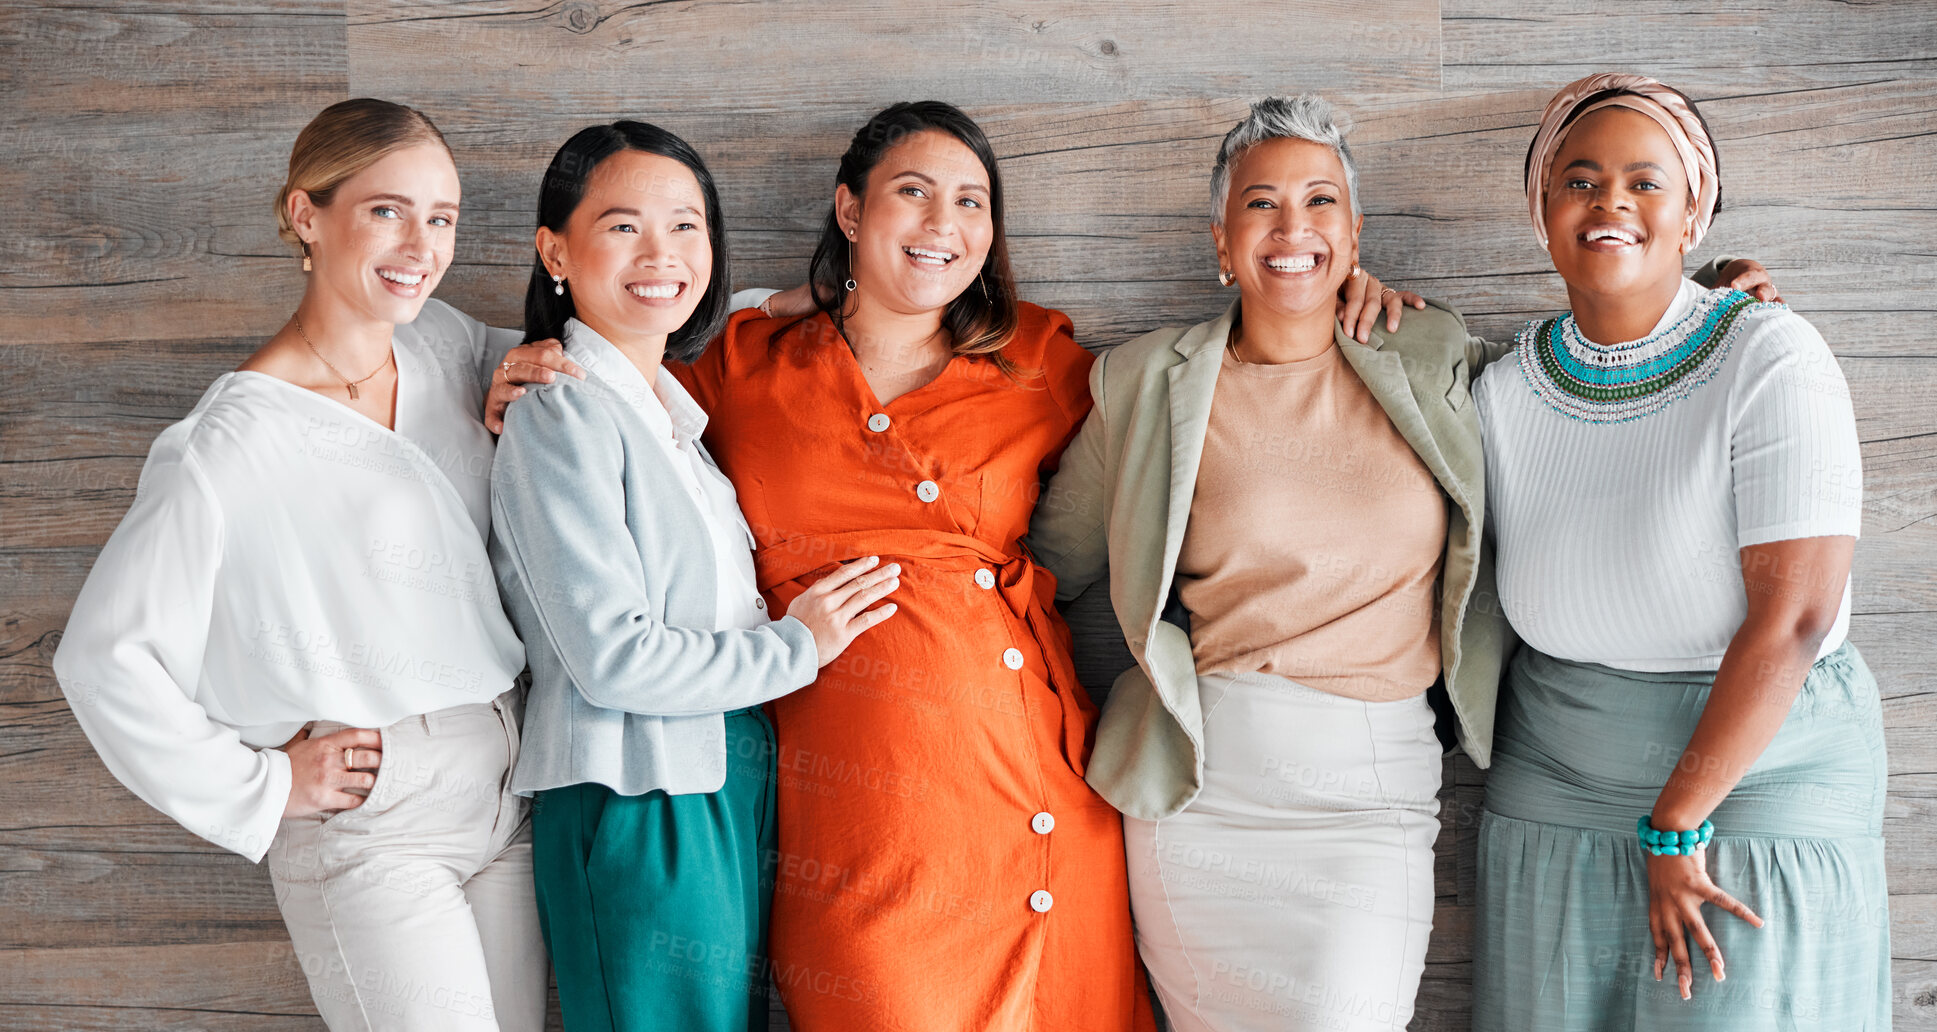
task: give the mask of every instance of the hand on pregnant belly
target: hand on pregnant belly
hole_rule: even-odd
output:
[[[819,666],[824,667],[838,657],[858,635],[892,616],[898,607],[893,602],[871,610],[867,608],[899,587],[900,564],[892,563],[878,570],[879,557],[866,557],[841,566],[804,591],[788,607],[787,614],[805,623],[813,634],[817,650]]]

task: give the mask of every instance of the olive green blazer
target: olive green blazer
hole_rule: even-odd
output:
[[[1094,407],[1037,507],[1028,541],[1037,559],[1059,578],[1058,598],[1072,599],[1108,571],[1113,609],[1137,663],[1118,677],[1103,710],[1086,778],[1100,793],[1126,815],[1155,820],[1174,814],[1192,802],[1203,782],[1202,721],[1191,643],[1186,629],[1162,618],[1174,600],[1174,575],[1191,505],[1220,364],[1237,308],[1236,302],[1222,317],[1190,328],[1156,330],[1099,357],[1090,374]],[[1463,748],[1482,768],[1489,763],[1498,679],[1515,640],[1496,597],[1490,549],[1483,544],[1485,483],[1480,429],[1468,386],[1482,364],[1507,350],[1470,336],[1459,313],[1436,302],[1423,311],[1405,311],[1399,331],[1375,330],[1365,345],[1334,329],[1343,354],[1450,500],[1440,586],[1441,661]]]

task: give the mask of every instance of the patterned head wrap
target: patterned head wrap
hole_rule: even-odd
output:
[[[1655,79],[1634,74],[1600,73],[1577,80],[1562,88],[1546,106],[1527,160],[1526,191],[1535,234],[1544,250],[1549,243],[1544,223],[1546,185],[1552,162],[1569,128],[1589,112],[1617,105],[1643,113],[1661,125],[1674,145],[1695,198],[1691,248],[1699,244],[1712,221],[1721,191],[1713,142],[1705,126],[1685,97]],[[1622,91],[1581,106],[1583,101],[1611,91]]]

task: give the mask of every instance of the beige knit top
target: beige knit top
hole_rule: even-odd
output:
[[[1194,658],[1199,672],[1263,672],[1283,676],[1314,688],[1367,701],[1391,701],[1413,697],[1432,685],[1441,670],[1435,590],[1447,534],[1447,500],[1431,475],[1335,345],[1313,358],[1275,365],[1244,364],[1225,350],[1177,571],[1181,598],[1190,614]]]

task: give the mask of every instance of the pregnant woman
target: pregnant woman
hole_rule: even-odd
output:
[[[953,106],[898,103],[866,122],[845,154],[810,278],[821,307],[811,318],[778,321],[752,309],[734,314],[723,338],[680,375],[711,417],[704,438],[737,488],[755,537],[758,582],[773,603],[785,606],[839,562],[876,554],[901,566],[900,611],[823,671],[813,687],[775,702],[780,779],[772,952],[775,978],[796,1029],[811,1032],[869,1030],[1126,1030],[1152,1027],[1132,943],[1120,824],[1116,812],[1083,781],[1095,711],[1074,675],[1067,631],[1052,609],[1054,582],[1020,548],[1039,485],[1086,413],[1089,355],[1075,344],[1065,316],[1017,300],[1003,233],[1003,196],[994,156],[980,128]]]

